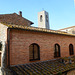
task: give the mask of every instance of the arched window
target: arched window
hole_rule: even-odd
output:
[[[55,44],[54,56],[55,57],[60,57],[60,45],[59,44]]]
[[[40,15],[40,22],[44,21],[43,20],[42,15]]]
[[[30,61],[35,60],[40,60],[40,49],[38,44],[33,43],[33,45],[32,43],[29,47],[29,59]]]
[[[0,41],[0,51],[2,51],[2,45]]]
[[[69,54],[72,55],[74,54],[73,45],[71,43],[69,46]]]

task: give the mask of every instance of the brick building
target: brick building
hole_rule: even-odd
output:
[[[22,12],[20,12],[20,15],[14,14],[0,15],[0,51],[2,48],[1,54],[2,52],[1,59],[1,64],[3,73],[7,73],[7,70],[4,70],[8,68],[13,75],[31,75],[35,74],[41,75],[39,74],[47,75],[52,74],[52,75],[61,73],[69,75],[71,72],[72,69],[72,73],[75,73],[75,69],[74,71],[75,65],[75,44],[74,39],[75,41],[75,36],[74,34],[70,34],[65,32],[57,31],[44,28],[33,27],[29,26],[34,23],[22,17]],[[11,75],[10,73],[9,75]]]

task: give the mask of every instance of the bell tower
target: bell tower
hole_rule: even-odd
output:
[[[44,11],[42,11],[38,13],[38,27],[40,28],[44,28],[49,29],[49,17],[48,12]]]

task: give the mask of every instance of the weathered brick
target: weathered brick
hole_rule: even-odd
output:
[[[48,60],[55,59],[54,56],[54,44],[58,43],[60,46],[61,57],[70,56],[69,53],[69,44],[73,44],[74,48],[74,53],[75,51],[75,41],[74,43],[75,37],[71,36],[60,35],[56,34],[47,33],[39,32],[30,31],[20,30],[12,29],[10,32],[10,39],[11,37],[10,42],[10,64],[13,65],[22,64],[29,63],[33,62],[42,61]],[[33,43],[37,43],[40,47],[40,60],[34,61],[29,61],[29,46]],[[75,56],[75,53],[74,54]]]

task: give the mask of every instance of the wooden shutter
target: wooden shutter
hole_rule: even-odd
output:
[[[30,45],[29,50],[29,59],[33,59],[33,45]]]
[[[34,59],[38,59],[38,46],[36,45],[34,45]]]

